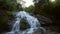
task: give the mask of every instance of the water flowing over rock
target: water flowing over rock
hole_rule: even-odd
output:
[[[7,34],[31,34],[36,30],[39,28],[43,29],[45,32],[44,28],[41,28],[41,26],[37,18],[32,16],[28,13],[24,11],[19,11],[21,12],[17,12],[15,18],[16,16],[16,20],[11,31],[6,33]],[[22,19],[24,18],[30,26],[31,27],[23,31],[20,30],[20,26],[21,20]]]

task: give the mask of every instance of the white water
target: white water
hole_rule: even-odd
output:
[[[11,31],[6,33],[7,34],[31,34],[40,27],[41,27],[39,21],[38,22],[37,18],[33,17],[34,16],[28,15],[30,14],[24,11],[19,11],[21,12],[16,13],[16,20]],[[23,19],[24,17],[25,19],[30,26],[30,28],[25,30],[26,31],[21,31],[20,28],[20,20]]]

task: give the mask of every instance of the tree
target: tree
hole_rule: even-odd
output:
[[[0,0],[0,15],[1,15],[1,20],[3,18],[2,16],[6,16],[4,18],[6,17],[6,18],[9,18],[9,16],[7,16],[11,14],[11,12],[16,12],[16,11],[22,10],[22,7],[21,4],[17,4],[16,0],[13,0],[13,1],[12,0]],[[4,21],[2,21],[3,23]],[[3,20],[5,20],[3,19]]]
[[[53,21],[52,25],[55,26],[57,26],[57,30],[58,29],[60,25],[59,26],[60,22],[60,15],[59,17],[60,11],[60,0],[56,0],[55,2],[51,2],[48,0],[34,0],[35,4],[35,8],[33,12],[35,14],[37,14],[45,16],[49,18]],[[60,31],[60,30],[59,29],[59,31]]]
[[[23,9],[28,12],[32,12],[34,7],[35,6],[30,5],[32,6],[26,7]]]
[[[6,28],[10,28],[9,27],[7,24],[8,20],[12,19],[14,17],[10,14],[12,14],[12,12],[14,12],[22,10],[22,8],[21,4],[19,4],[15,1],[17,0],[0,0],[0,32],[2,32],[4,30],[9,30]]]

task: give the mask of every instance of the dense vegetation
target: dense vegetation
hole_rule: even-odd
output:
[[[22,10],[22,8],[20,4],[17,4],[16,0],[11,1],[13,0],[0,0],[0,16],[2,17],[0,17],[3,21],[0,20],[2,22],[6,22],[6,20],[7,20],[10,18],[10,14],[13,12],[17,11]],[[20,6],[20,7],[19,8],[19,6]]]
[[[7,30],[7,29],[9,25],[6,25],[9,19],[10,21],[13,17],[11,14],[14,12],[23,10],[21,4],[19,4],[15,1],[17,0],[0,0],[0,32],[4,31],[2,30]]]
[[[60,13],[60,0],[56,0],[53,2],[52,2],[49,0],[34,0],[35,4],[35,7],[33,13],[37,15],[38,13],[38,15],[42,15],[46,17],[51,19],[53,22],[51,25],[50,23],[51,27],[54,27],[53,30],[55,29],[56,31],[60,31],[60,26],[59,28],[60,24],[60,15],[59,17]],[[47,24],[47,26],[48,26],[48,25]]]

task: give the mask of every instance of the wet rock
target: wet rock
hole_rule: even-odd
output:
[[[29,28],[30,28],[30,26],[24,18],[22,20],[21,18],[20,27],[21,30],[25,30]]]
[[[52,20],[44,16],[38,15],[36,15],[36,16],[40,22],[41,24],[45,26],[46,25],[48,25],[52,23]]]

